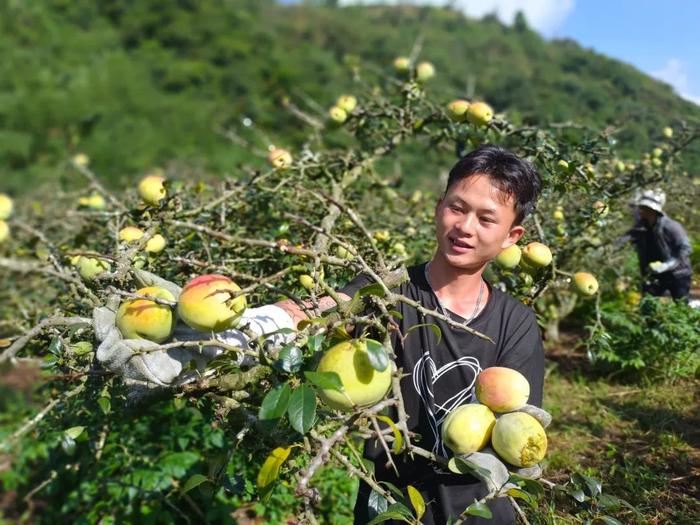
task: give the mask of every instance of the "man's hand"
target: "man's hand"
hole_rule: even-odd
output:
[[[659,261],[653,261],[648,265],[652,272],[656,274],[660,274],[671,270],[677,266],[678,262],[674,257],[663,262]]]

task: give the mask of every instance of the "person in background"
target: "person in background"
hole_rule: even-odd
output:
[[[644,292],[656,296],[662,296],[668,293],[675,299],[687,299],[690,289],[692,273],[690,262],[691,245],[688,235],[680,223],[668,217],[663,210],[666,199],[665,193],[658,188],[643,191],[636,203],[636,224],[615,242],[615,246],[619,247],[630,241],[634,243],[638,256]]]

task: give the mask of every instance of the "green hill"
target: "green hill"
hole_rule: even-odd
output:
[[[175,161],[197,171],[236,173],[239,164],[261,164],[260,154],[271,142],[299,146],[310,130],[280,103],[285,98],[318,119],[341,92],[359,91],[350,72],[354,64],[361,64],[355,74],[371,83],[387,81],[392,60],[399,54],[408,54],[420,34],[423,43],[420,57],[434,63],[439,74],[429,87],[433,96],[446,102],[459,95],[482,98],[517,121],[528,123],[575,120],[598,127],[615,123],[625,126],[618,138],[624,152],[644,152],[663,126],[685,120],[700,121],[700,107],[678,97],[670,87],[623,63],[585,49],[570,40],[547,41],[529,28],[521,16],[510,28],[492,17],[477,22],[449,9],[405,7],[316,7],[309,5],[283,6],[267,0],[93,1],[46,0],[41,2],[0,2],[0,163],[4,190],[19,192],[33,183],[58,178],[67,157],[81,150],[89,155],[96,172],[113,182],[136,177],[149,167]],[[222,131],[240,123],[245,116],[253,121],[244,138],[250,145],[231,144]],[[688,159],[689,164],[700,161],[698,146]],[[420,158],[416,156],[414,178],[421,172]]]

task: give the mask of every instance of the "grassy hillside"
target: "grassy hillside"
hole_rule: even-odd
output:
[[[235,173],[238,165],[261,163],[259,152],[272,142],[299,146],[309,130],[280,102],[285,98],[319,118],[341,91],[360,91],[353,83],[352,66],[359,63],[355,78],[377,83],[386,81],[392,59],[399,54],[408,54],[420,34],[423,44],[420,57],[434,62],[439,74],[429,88],[446,102],[457,96],[484,98],[496,108],[523,122],[576,120],[592,125],[623,124],[618,140],[626,151],[643,151],[664,125],[685,119],[700,120],[700,108],[676,96],[668,86],[650,78],[630,66],[586,50],[571,41],[547,41],[528,28],[522,17],[510,28],[491,17],[479,22],[447,9],[403,7],[345,7],[282,6],[268,0],[134,1],[47,0],[40,2],[0,2],[0,160],[4,190],[19,192],[33,183],[60,177],[62,164],[73,153],[84,150],[91,158],[96,172],[112,181],[139,176],[146,168],[175,160],[199,171]],[[236,146],[224,137],[222,130],[238,125],[245,116],[254,122],[247,135],[253,146]],[[410,150],[403,159],[416,178],[427,169],[426,155]],[[688,159],[688,165],[700,161],[698,146]]]

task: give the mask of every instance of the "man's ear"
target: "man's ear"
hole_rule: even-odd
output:
[[[437,221],[438,216],[438,212],[439,208],[443,201],[443,199],[442,197],[438,199],[435,205],[434,212],[434,221]]]
[[[502,244],[501,249],[505,249],[518,242],[525,232],[525,229],[521,225],[517,225],[512,227],[503,243]]]

